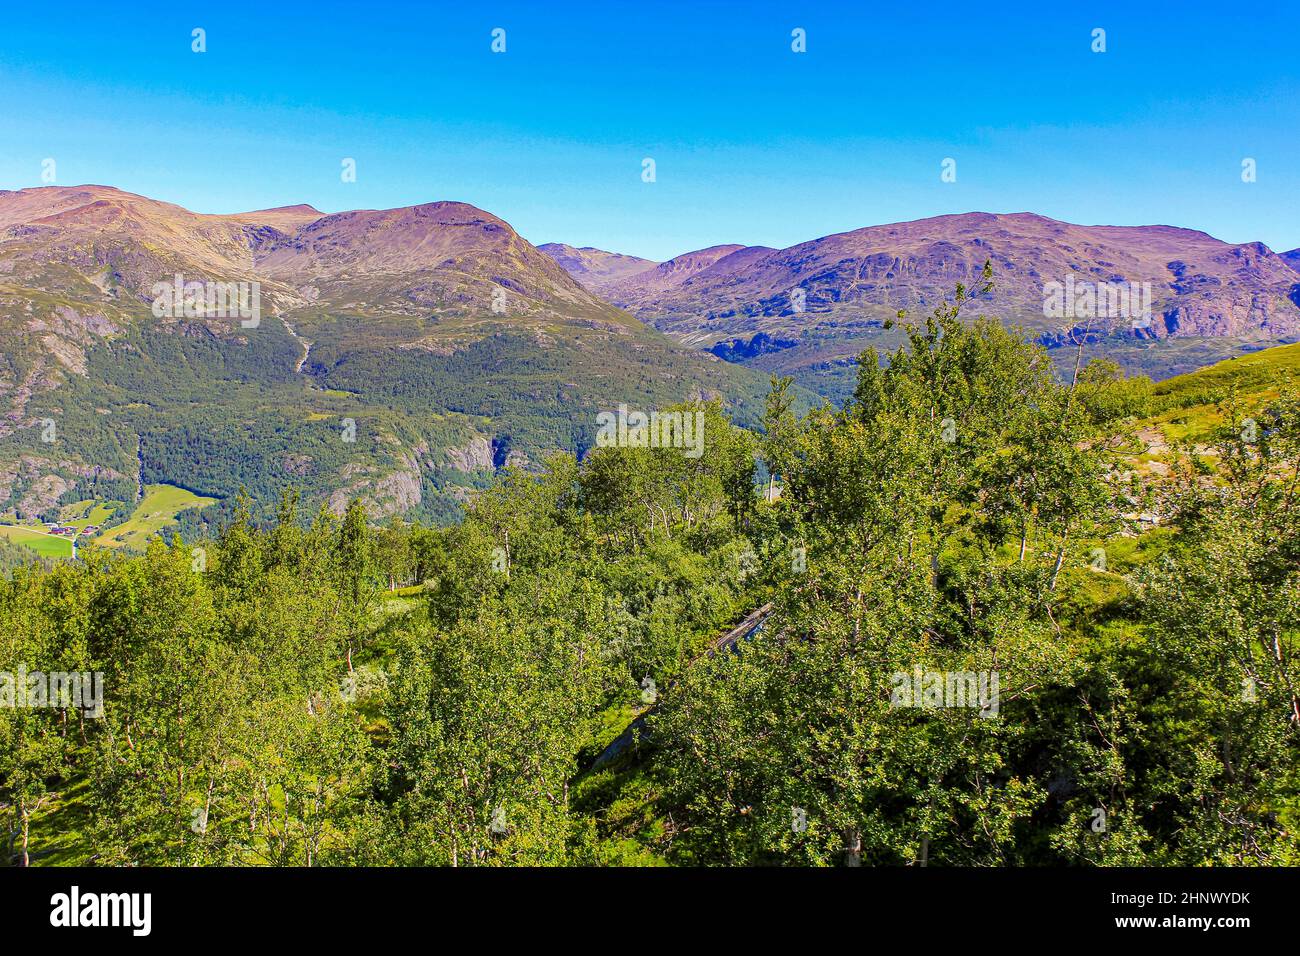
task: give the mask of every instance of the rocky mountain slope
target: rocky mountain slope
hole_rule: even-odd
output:
[[[270,501],[291,484],[339,511],[353,495],[368,499],[373,512],[445,517],[502,464],[534,464],[553,450],[582,451],[591,445],[597,412],[624,402],[646,409],[699,396],[726,396],[741,419],[757,415],[766,384],[762,376],[679,345],[589,291],[496,216],[462,203],[440,202],[401,209],[324,214],[305,205],[231,215],[206,215],[104,186],[0,191],[0,513],[29,516],[74,499],[132,500],[146,483],[170,483],[229,502],[242,486],[258,501]],[[208,284],[245,283],[258,315],[224,308]]]
[[[612,284],[657,266],[655,262],[633,256],[606,252],[590,247],[577,248],[561,243],[546,243],[536,247],[552,258],[575,279],[587,288],[600,294]]]
[[[864,228],[782,248],[713,246],[613,282],[599,290],[610,300],[679,340],[762,368],[790,372],[830,393],[844,381],[854,356],[869,344],[889,347],[894,340],[881,326],[901,309],[924,314],[960,283],[972,284],[986,260],[992,263],[997,283],[994,292],[972,308],[1026,327],[1051,347],[1084,333],[1097,350],[1161,377],[1245,348],[1294,339],[1300,332],[1300,286],[1293,268],[1297,259],[1281,257],[1260,243],[1227,244],[1199,231],[1163,226],[1120,227],[1071,225],[1036,215],[970,213]],[[1044,315],[1050,283],[1077,284],[1150,284],[1150,322],[1133,323],[1134,316]]]

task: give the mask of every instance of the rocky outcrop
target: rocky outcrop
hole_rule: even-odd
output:
[[[463,446],[446,450],[444,454],[450,467],[466,473],[478,471],[489,471],[493,469],[493,450],[491,442],[483,436],[476,436]]]
[[[419,505],[422,500],[422,485],[421,464],[416,454],[412,452],[398,454],[399,468],[385,472],[378,467],[355,464],[346,466],[341,472],[342,477],[349,479],[346,485],[337,489],[331,495],[327,506],[333,514],[343,515],[352,500],[360,498],[366,506],[367,515],[373,522],[397,514],[402,514]]]
[[[64,494],[73,488],[75,483],[56,474],[46,474],[34,480],[14,507],[20,521],[33,518],[53,508]]]
[[[376,503],[376,511],[384,516],[403,513],[419,505],[422,499],[421,485],[422,481],[418,465],[408,460],[406,468],[391,473],[378,481],[370,498]]]
[[[85,464],[67,460],[54,460],[24,453],[14,461],[0,462],[0,505],[10,502],[17,493],[18,501],[13,505],[20,518],[32,517],[54,506],[64,494],[76,487],[79,480],[122,479],[126,476],[111,467]]]
[[[311,472],[314,459],[309,455],[292,453],[284,456],[281,460],[281,468],[286,474],[296,477],[302,477],[307,475]]]

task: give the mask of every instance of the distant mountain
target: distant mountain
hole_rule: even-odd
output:
[[[1300,249],[1296,249],[1281,254],[1281,257],[1294,269],[1300,272]]]
[[[591,293],[498,217],[463,203],[439,202],[406,208],[324,214],[306,205],[229,215],[204,215],[108,186],[0,190],[0,514],[27,516],[86,498],[135,500],[145,484],[168,483],[229,502],[242,486],[264,503],[292,484],[339,511],[353,495],[368,499],[373,513],[445,518],[498,466],[536,463],[553,450],[583,451],[593,442],[597,412],[623,402],[646,409],[698,396],[725,396],[740,420],[754,420],[767,386],[763,376],[677,344]],[[257,283],[260,317],[249,317],[174,293],[177,275],[186,283]]]
[[[581,284],[592,291],[601,292],[611,284],[655,267],[658,263],[638,257],[607,252],[589,247],[577,248],[561,243],[547,243],[536,247],[552,258],[567,272]]]
[[[686,255],[614,282],[602,290],[609,300],[681,341],[766,370],[789,372],[826,393],[841,395],[852,379],[852,358],[868,345],[890,347],[899,339],[881,327],[901,309],[922,314],[950,295],[958,282],[971,286],[986,260],[992,262],[997,288],[974,309],[1028,328],[1051,347],[1088,327],[1095,351],[1163,377],[1247,349],[1300,336],[1300,284],[1290,261],[1259,243],[1229,245],[1202,232],[1165,226],[1120,227],[1071,225],[1036,215],[971,213],[858,229],[785,248],[719,246]],[[1043,314],[1048,283],[1067,283],[1150,283],[1152,322],[1134,328],[1129,316],[1096,323]]]
[[[736,273],[743,269],[746,264],[774,251],[766,247],[748,247],[737,245],[718,245],[681,255],[658,265],[654,268],[615,282],[605,291],[612,300],[626,303],[627,307],[654,310],[659,302],[673,297],[674,293],[702,274],[715,271]]]

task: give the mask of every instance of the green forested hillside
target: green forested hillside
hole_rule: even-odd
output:
[[[493,436],[493,457],[480,468],[503,464],[512,452],[534,462],[555,451],[583,452],[593,443],[596,413],[612,401],[650,408],[694,393],[727,394],[731,412],[741,423],[756,424],[763,389],[754,375],[715,360],[707,367],[651,336],[636,350],[610,350],[589,336],[577,336],[564,348],[540,349],[526,336],[501,334],[444,357],[420,350],[376,349],[334,353],[324,347],[313,375],[294,375],[294,344],[269,321],[253,343],[188,337],[147,329],[102,346],[90,354],[90,375],[32,399],[27,412],[37,420],[57,421],[56,442],[43,444],[39,429],[16,432],[2,441],[5,454],[45,459],[55,452],[65,463],[49,467],[68,484],[57,504],[88,498],[135,501],[137,472],[143,484],[168,483],[226,502],[207,517],[225,520],[241,487],[260,503],[274,502],[282,491],[295,486],[313,504],[364,492],[387,511],[438,522],[460,515],[456,486],[474,488],[480,478],[460,471],[445,453],[484,434]],[[68,459],[96,463],[99,472],[79,471]]]
[[[0,191],[0,283],[0,512],[18,520],[53,519],[68,504],[90,500],[138,505],[144,485],[171,484],[217,502],[179,521],[187,536],[229,521],[240,489],[248,491],[256,517],[265,519],[282,493],[294,487],[313,510],[323,502],[340,514],[350,499],[365,499],[371,513],[446,524],[460,518],[464,501],[506,463],[535,469],[553,452],[584,453],[592,444],[597,414],[621,404],[647,409],[685,400],[722,398],[735,421],[754,425],[761,408],[767,377],[677,344],[586,291],[497,217],[458,202],[325,215],[307,207],[211,217],[105,186]],[[234,314],[217,287],[247,285],[248,316]]]
[[[19,864],[809,865],[1300,864],[1300,672],[1297,667],[1300,529],[1292,494],[1300,458],[1300,404],[1286,388],[1239,413],[1229,395],[1214,433],[1187,446],[1168,441],[1156,469],[1139,445],[1181,386],[1122,379],[1096,364],[1075,384],[1056,380],[1047,354],[988,320],[965,325],[946,307],[906,332],[907,345],[882,363],[868,352],[849,403],[799,413],[788,382],[773,382],[758,437],[707,405],[705,455],[693,460],[675,449],[614,447],[552,458],[540,476],[508,468],[454,527],[370,523],[357,503],[342,517],[302,513],[289,495],[274,522],[258,522],[240,505],[220,533],[130,555],[86,547],[79,563],[16,572],[0,589],[0,669],[103,671],[103,717],[41,707],[0,708],[0,805]],[[770,603],[759,629],[711,653],[723,632]],[[596,759],[630,725],[636,727],[612,759]],[[760,484],[755,456],[774,476]]]

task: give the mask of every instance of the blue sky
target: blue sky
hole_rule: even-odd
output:
[[[563,241],[657,258],[725,241],[781,246],[861,226],[962,211],[1031,211],[1077,223],[1187,225],[1232,242],[1262,240],[1278,251],[1300,246],[1300,25],[1285,4],[1063,4],[1057,13],[1036,4],[957,4],[625,2],[583,3],[260,3],[9,4],[0,33],[0,189],[41,185],[41,160],[55,158],[58,184],[104,183],[213,213],[306,202],[328,212],[456,199],[496,212],[532,242]],[[194,27],[206,29],[207,53],[190,52]],[[506,29],[506,53],[491,53],[491,30]],[[807,32],[807,53],[791,52],[791,29]],[[357,182],[340,181],[342,159],[356,159]],[[957,182],[941,182],[942,160],[956,159]],[[1106,29],[1106,53],[1091,52],[1093,28]],[[1242,159],[1257,163],[1257,182],[1242,183]],[[641,182],[645,157],[656,160],[657,182]]]

